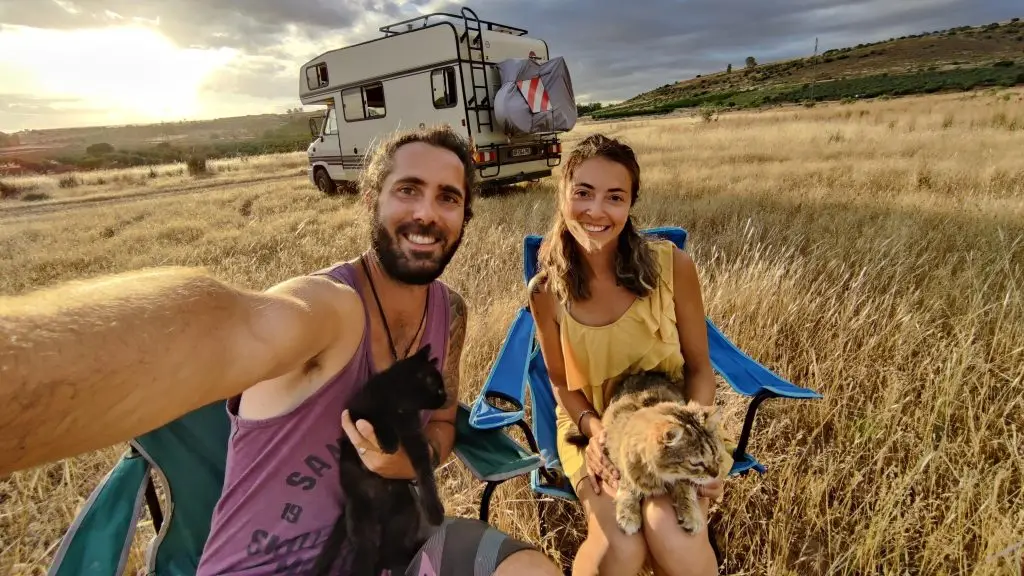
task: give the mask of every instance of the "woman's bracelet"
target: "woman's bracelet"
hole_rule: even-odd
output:
[[[596,412],[590,409],[586,409],[581,412],[582,413],[578,416],[576,424],[581,434],[583,433],[582,426],[582,419],[588,414],[592,415],[596,417]]]

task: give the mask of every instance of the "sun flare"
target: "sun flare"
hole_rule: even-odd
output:
[[[117,27],[61,31],[19,27],[4,27],[0,35],[0,69],[5,91],[38,98],[77,101],[76,106],[111,111],[111,120],[142,122],[182,119],[197,114],[202,108],[199,96],[203,81],[235,57],[235,51],[227,49],[213,50],[181,48],[150,27],[134,24]]]

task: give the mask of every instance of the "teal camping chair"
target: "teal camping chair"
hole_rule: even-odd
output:
[[[47,576],[120,576],[124,573],[143,501],[148,505],[157,536],[150,545],[146,561],[147,573],[156,576],[191,576],[195,574],[210,527],[213,511],[220,495],[225,469],[229,424],[223,402],[216,402],[187,414],[130,442],[129,449],[95,489],[63,538]],[[461,404],[458,412],[455,454],[478,480],[491,485],[526,473],[542,464],[540,456],[527,451],[500,430],[482,431],[469,427],[469,408]],[[169,505],[161,509],[151,474],[159,478]]]
[[[528,307],[524,306],[517,312],[481,392],[473,402],[469,422],[473,428],[482,431],[495,431],[514,425],[523,429],[531,450],[542,458],[543,466],[529,470],[531,488],[537,494],[575,501],[576,495],[561,469],[556,448],[556,404],[539,344],[536,340],[533,321]],[[739,350],[710,320],[706,319],[710,357],[713,367],[735,391],[751,398],[737,446],[733,454],[734,463],[729,476],[748,473],[751,469],[765,474],[766,468],[746,451],[757,407],[768,398],[821,399],[820,393],[788,382]],[[542,237],[528,234],[524,240],[524,280],[527,285],[537,272],[538,252]],[[643,231],[647,235],[669,240],[684,250],[688,232],[679,227],[661,227]],[[525,422],[526,390],[528,386],[532,403],[532,417],[529,427]],[[493,482],[485,493],[481,511],[487,511],[487,502],[494,488]],[[719,554],[716,542],[712,539],[715,552]],[[541,526],[542,535],[546,530],[542,521]]]

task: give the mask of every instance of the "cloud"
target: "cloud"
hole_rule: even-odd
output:
[[[236,59],[229,67],[223,68],[215,74],[209,77],[202,87],[205,92],[213,94],[230,94],[243,95],[269,99],[297,99],[296,92],[298,73],[296,67],[291,63],[272,56],[244,56]]]
[[[356,29],[364,20],[374,20],[382,16],[393,19],[403,14],[401,5],[389,0],[307,0],[292,2],[277,0],[175,0],[0,0],[0,23],[51,29],[68,29],[122,25],[127,22],[153,25],[180,46],[202,48],[236,48],[254,51],[272,45],[284,35],[299,34],[312,38],[333,31]]]
[[[110,112],[81,99],[69,97],[60,98],[42,97],[24,94],[0,94],[0,131],[12,131],[30,127],[36,129],[55,128],[78,124],[82,122],[101,124],[110,122]],[[8,130],[1,130],[5,126],[13,128]]]
[[[740,67],[748,55],[761,62],[810,55],[817,36],[820,51],[903,35],[969,24],[982,24],[1021,15],[1020,0],[758,0],[644,0],[640,2],[609,0],[531,0],[527,3],[504,0],[475,0],[472,7],[481,18],[528,29],[531,34],[547,41],[553,55],[566,57],[578,100],[609,101],[625,99],[664,84],[723,69],[730,63]],[[459,15],[462,5],[444,0],[133,0],[0,0],[0,24],[59,30],[134,25],[155,28],[179,48],[229,49],[234,58],[204,78],[201,88],[205,115],[224,110],[277,111],[299,104],[296,91],[299,65],[324,51],[379,36],[378,26],[427,12],[446,11]],[[26,81],[0,90],[32,92]]]
[[[815,36],[819,38],[819,51],[902,35],[974,23],[981,24],[1020,15],[1019,0],[781,0],[735,0],[727,3],[716,0],[645,0],[641,2],[592,2],[588,0],[539,0],[526,9],[520,4],[499,0],[479,0],[473,7],[480,18],[528,28],[530,34],[546,39],[552,54],[566,57],[576,91],[601,100],[624,99],[673,81],[724,69],[729,62],[740,67],[747,56],[753,56],[761,62],[813,54]],[[431,7],[458,13],[457,4],[436,1]]]

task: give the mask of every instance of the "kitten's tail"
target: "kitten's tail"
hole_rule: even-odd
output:
[[[568,443],[581,448],[586,448],[589,444],[589,438],[581,433],[575,426],[574,426],[569,429],[566,439]]]

